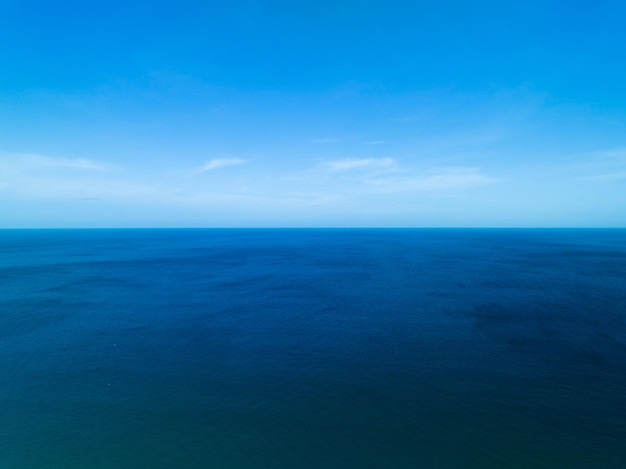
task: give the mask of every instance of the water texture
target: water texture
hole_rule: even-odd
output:
[[[517,468],[626,468],[626,230],[328,230],[0,230],[0,467],[5,468]]]

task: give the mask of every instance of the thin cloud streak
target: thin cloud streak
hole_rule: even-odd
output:
[[[79,158],[55,157],[37,154],[0,154],[2,158],[0,162],[0,169],[7,172],[21,173],[42,170],[59,169],[80,170],[104,172],[109,170],[110,166],[101,162],[89,159]]]
[[[239,158],[214,158],[207,162],[200,168],[196,172],[200,174],[222,168],[233,166],[242,165],[247,161]]]
[[[342,171],[358,169],[381,168],[389,168],[396,165],[396,160],[392,158],[387,157],[385,158],[370,158],[350,159],[346,159],[326,162],[325,164],[329,167],[331,171]]]
[[[442,170],[423,176],[413,176],[378,179],[371,179],[366,182],[383,192],[450,192],[461,191],[498,182],[501,180],[486,175],[476,168],[452,168],[447,170]]]

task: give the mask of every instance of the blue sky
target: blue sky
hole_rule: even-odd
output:
[[[349,1],[319,2],[253,1],[102,2],[6,0],[0,3],[0,227],[301,226],[626,226],[626,6],[623,2],[529,1],[522,2],[408,1]]]

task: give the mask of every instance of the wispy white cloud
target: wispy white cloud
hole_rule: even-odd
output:
[[[0,172],[5,178],[0,184],[0,188],[6,196],[22,199],[41,200],[71,200],[102,197],[111,199],[128,200],[142,194],[149,194],[140,183],[120,180],[120,172],[111,170],[112,166],[97,161],[77,158],[51,157],[40,155],[25,155],[0,155]]]
[[[209,161],[205,163],[202,167],[197,170],[197,173],[203,173],[217,169],[233,166],[241,165],[247,162],[246,160],[239,158],[214,158]]]
[[[572,155],[564,159],[564,163],[551,166],[551,171],[560,173],[558,175],[567,174],[577,181],[600,182],[605,182],[616,181],[626,179],[626,148],[613,148]]]
[[[109,170],[110,166],[104,163],[94,160],[82,158],[55,157],[37,154],[0,154],[0,168],[8,172],[18,173],[29,172],[40,170],[49,170],[53,169],[68,170],[103,171]]]
[[[0,174],[3,178],[0,188],[5,195],[27,198],[52,199],[59,197],[76,198],[91,194],[114,174],[113,166],[99,161],[81,158],[56,157],[37,154],[16,154],[0,153]]]
[[[483,174],[478,168],[447,168],[429,172],[429,174],[423,175],[388,178],[369,179],[367,182],[382,192],[402,192],[407,191],[440,192],[461,191],[497,182],[500,180]]]
[[[333,171],[341,171],[357,169],[389,168],[393,167],[397,164],[395,159],[388,157],[383,158],[363,158],[345,159],[326,162],[326,165]]]

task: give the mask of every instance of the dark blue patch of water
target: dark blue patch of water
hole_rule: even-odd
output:
[[[332,467],[385,468],[562,468],[620,468],[626,466],[626,230],[328,230],[0,230],[0,466],[10,468],[125,467],[308,468]]]

